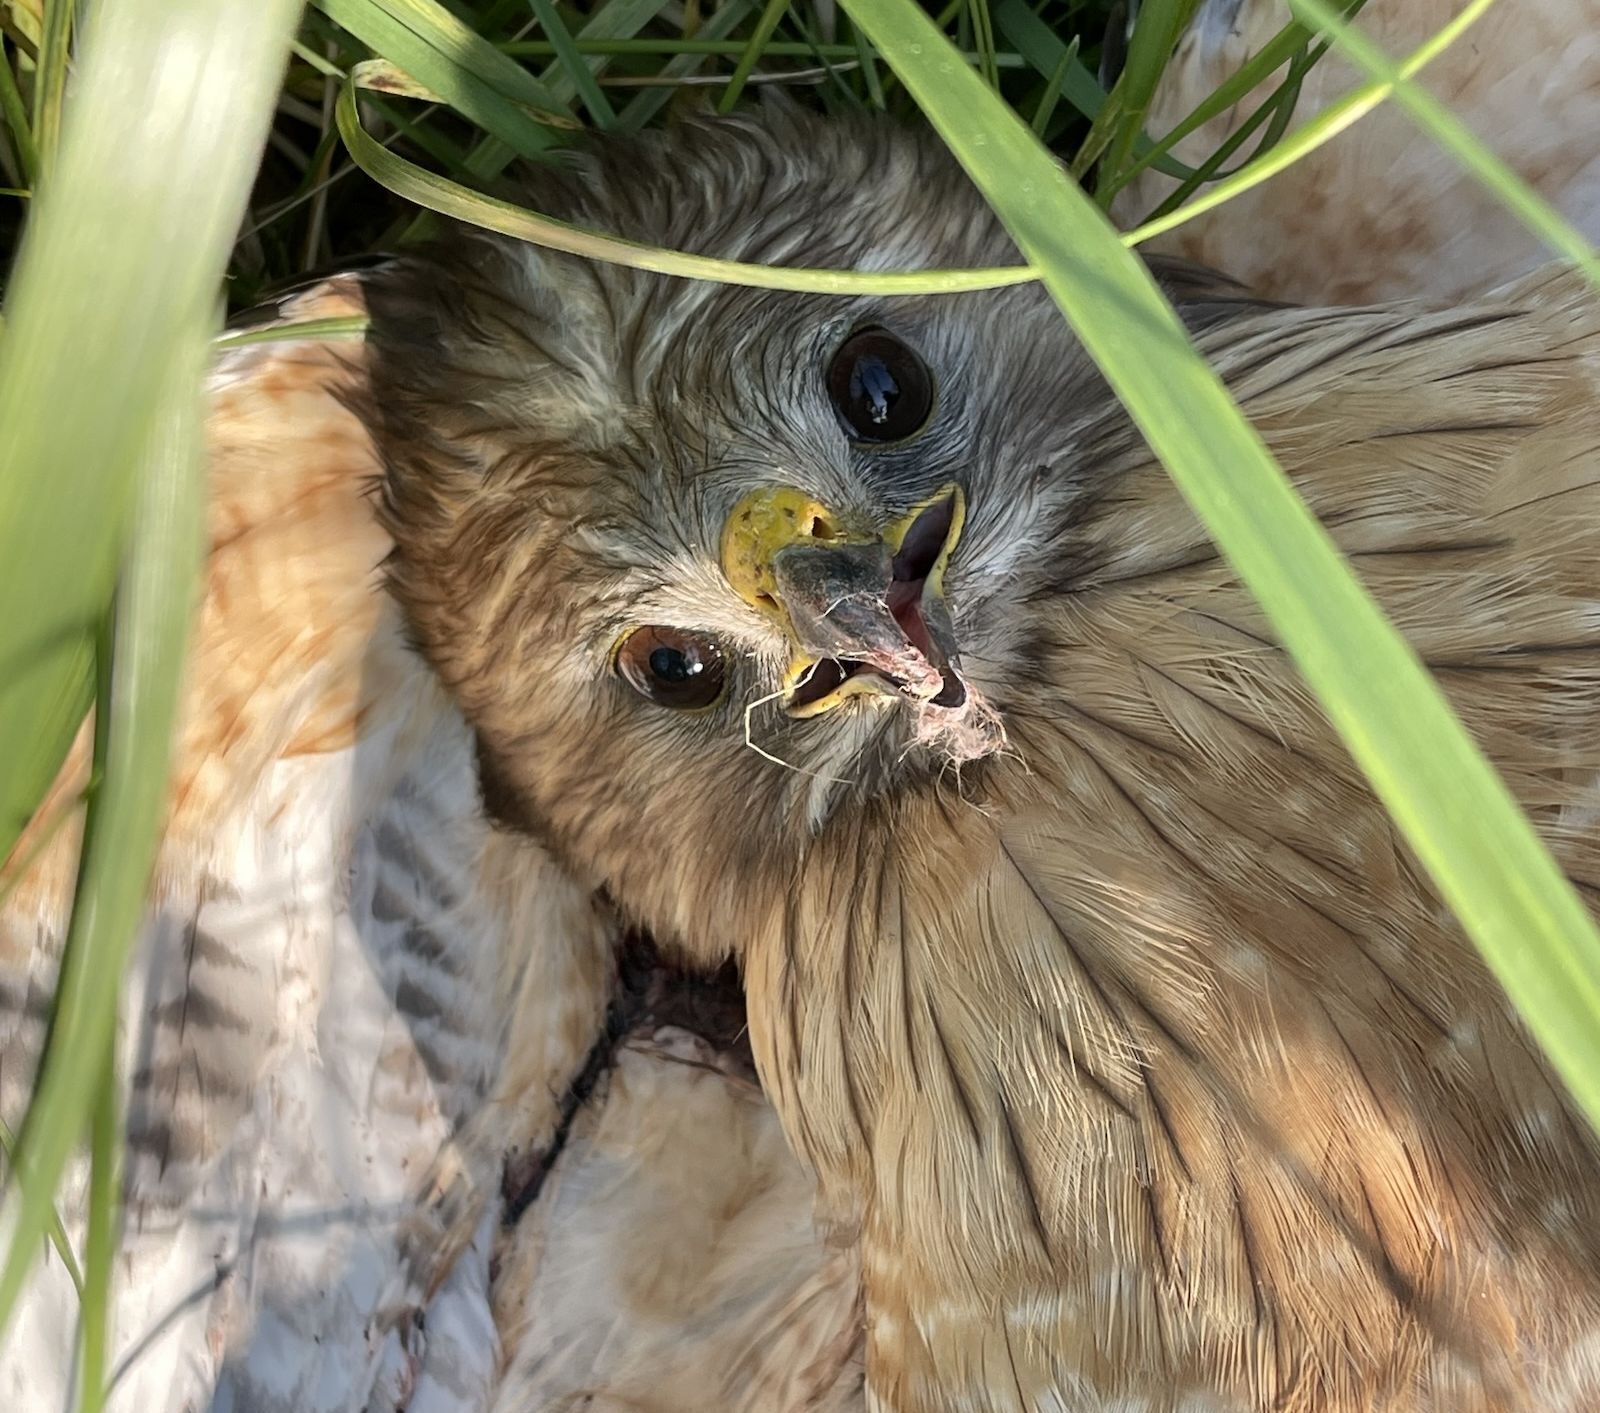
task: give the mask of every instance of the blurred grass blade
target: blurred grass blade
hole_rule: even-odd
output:
[[[95,1101],[91,1124],[91,1162],[83,1296],[81,1302],[78,1413],[98,1413],[106,1401],[108,1356],[114,1334],[111,1315],[114,1308],[114,1264],[119,1243],[121,1210],[121,1124],[114,1027],[103,1048],[103,1056],[95,1085]]]
[[[116,998],[120,985],[112,991],[105,1034],[99,1038],[102,1058],[92,1081],[94,1096],[89,1127],[90,1164],[82,1284],[79,1289],[79,1326],[76,1413],[97,1413],[105,1401],[108,1345],[111,1338],[116,1227],[120,1209],[119,1174],[120,1159],[119,1104],[116,1088]],[[94,735],[94,759],[102,762],[109,756],[109,738],[117,719],[115,648],[115,613],[102,628],[97,654]],[[136,527],[146,509],[147,497],[142,494],[135,508]],[[189,596],[181,592],[174,605],[180,616]],[[157,483],[145,480],[141,487],[146,490]],[[175,661],[181,662],[181,637]]]
[[[36,200],[8,294],[6,335],[0,342],[0,859],[7,855],[56,771],[88,704],[94,633],[109,601],[134,473],[169,391],[166,364],[196,331],[209,326],[220,279],[263,144],[297,7],[295,0],[254,0],[249,6],[218,6],[210,0],[121,0],[92,8],[57,165]]]
[[[59,143],[64,96],[66,87],[73,16],[74,0],[45,0],[35,81],[32,120],[34,138],[41,173],[53,167]]]
[[[1591,1121],[1600,1126],[1600,937],[1583,905],[1500,780],[1457,721],[1432,678],[1351,572],[1187,337],[1145,267],[1125,250],[1099,212],[1018,119],[973,75],[912,0],[844,0],[845,7],[897,73],[990,201],[1211,535],[1253,593],[1350,750],[1446,900],[1471,935]]]
[[[1474,136],[1453,113],[1423,88],[1409,81],[1409,75],[1377,45],[1339,17],[1337,10],[1319,0],[1288,0],[1304,21],[1328,34],[1350,62],[1390,89],[1396,102],[1407,111],[1417,124],[1551,248],[1583,270],[1591,282],[1600,288],[1600,263],[1590,242]]]
[[[47,1232],[48,1238],[59,1259],[80,1301],[84,1294],[84,1279],[58,1211],[52,1206]],[[5,1161],[0,1167],[0,1180],[13,1159],[15,1150],[15,1137],[3,1119],[0,1119],[0,1154]]]
[[[316,0],[317,7],[382,57],[389,60],[466,117],[525,157],[538,155],[553,144],[556,136],[525,110],[533,109],[570,122],[556,98],[531,74],[438,5],[419,0]]]
[[[3,1208],[10,1239],[0,1280],[0,1327],[3,1331],[51,1218],[51,1199],[70,1152],[89,1127],[115,1026],[115,1004],[128,950],[140,922],[166,798],[170,740],[202,541],[201,453],[201,389],[209,347],[202,321],[194,317],[166,347],[145,444],[130,457],[137,471],[134,510],[116,596],[109,677],[95,721],[95,761],[102,780],[88,802],[79,873],[46,1050],[20,1132]],[[286,29],[261,35],[281,54],[289,36]],[[107,1293],[86,1284],[85,1301],[106,1301]],[[68,153],[80,111],[69,114]],[[97,1247],[95,1270],[108,1272]],[[247,56],[264,69],[260,52]]]
[[[0,604],[9,672],[0,676],[0,801],[7,852],[78,725],[76,696],[123,548],[127,505],[137,485],[142,506],[176,479],[147,470],[158,441],[192,493],[200,380],[216,291],[264,137],[297,7],[289,0],[222,9],[204,0],[124,0],[92,11],[59,152],[19,257],[0,354]],[[150,513],[140,517],[143,555],[125,578],[126,635],[103,779],[89,803],[85,849],[49,1048],[8,1176],[4,1225],[12,1237],[0,1283],[0,1323],[8,1314],[50,1221],[52,1193],[70,1148],[85,1131],[125,949],[140,916],[164,793],[167,744],[194,551],[192,513],[181,536]]]
[[[0,40],[0,120],[10,137],[23,178],[30,188],[38,182],[39,154],[33,136],[30,117],[17,84],[4,43]]]
[[[1125,236],[1126,243],[1136,245],[1175,228],[1270,178],[1316,148],[1333,139],[1384,102],[1394,92],[1391,82],[1375,81],[1356,88],[1318,113],[1232,177],[1215,182],[1184,206],[1163,216],[1149,219]],[[1454,42],[1491,7],[1495,0],[1469,0],[1462,10],[1397,65],[1393,72],[1402,79],[1412,78]]]
[[[660,248],[572,225],[471,190],[417,166],[387,150],[362,129],[354,99],[354,80],[342,87],[337,109],[338,126],[353,159],[377,182],[428,210],[551,249],[659,273],[753,287],[828,293],[929,294],[960,292],[1026,282],[1034,277],[1028,266],[900,272],[874,272],[843,269],[811,269],[746,263]]]
[[[257,328],[242,329],[220,335],[213,341],[213,348],[219,352],[255,344],[288,341],[360,341],[364,336],[369,322],[365,315],[339,316],[279,322]]]

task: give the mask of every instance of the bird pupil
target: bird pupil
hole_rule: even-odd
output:
[[[700,670],[701,664],[680,649],[668,646],[658,646],[650,654],[649,663],[651,672],[658,680],[673,684],[685,682]]]
[[[898,382],[883,359],[872,353],[858,359],[852,370],[850,381],[850,396],[859,404],[864,404],[865,415],[872,424],[881,426],[887,422],[901,393]]]

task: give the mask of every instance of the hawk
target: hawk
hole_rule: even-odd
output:
[[[386,580],[420,652],[470,725],[485,806],[666,944],[711,967],[732,953],[744,973],[755,1067],[831,1224],[861,1251],[868,1406],[922,1413],[959,1409],[1507,1410],[1584,1406],[1600,1399],[1597,1144],[1371,794],[1262,618],[1042,292],[1030,287],[930,300],[750,293],[589,264],[471,231],[371,280],[368,382],[358,401],[384,465],[378,516],[394,540]],[[1576,276],[1545,272],[1454,310],[1280,308],[1158,261],[1181,314],[1304,496],[1442,683],[1575,881],[1595,887],[1600,725],[1594,620],[1600,541],[1600,301]],[[993,265],[1010,250],[999,224],[930,137],[780,114],[598,148],[571,171],[540,174],[532,205],[573,222],[736,258],[825,266]]]

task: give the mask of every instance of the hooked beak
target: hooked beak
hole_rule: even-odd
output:
[[[942,593],[943,574],[963,527],[965,507],[961,488],[951,484],[876,535],[850,535],[824,506],[789,487],[768,488],[745,497],[729,516],[722,536],[722,563],[728,579],[745,600],[784,631],[794,650],[785,678],[787,708],[793,716],[816,716],[862,694],[894,695],[927,706],[960,710],[968,701],[968,688],[957,669],[959,660],[951,618]]]

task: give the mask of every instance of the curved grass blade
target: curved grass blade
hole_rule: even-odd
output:
[[[1305,77],[1328,47],[1324,44],[1313,48],[1308,46],[1291,60],[1285,78],[1213,151],[1196,169],[1194,176],[1179,183],[1146,218],[1152,221],[1180,208],[1204,184],[1248,170],[1281,140],[1293,116]],[[1250,155],[1233,168],[1225,171],[1223,166],[1262,127],[1266,129]]]
[[[975,78],[912,0],[843,0],[846,8],[898,74],[989,200],[1211,535],[1255,596],[1352,755],[1592,1122],[1600,1128],[1600,932],[1500,779],[1456,719],[1434,680],[1350,570],[1186,335],[1145,267],[1126,251],[1090,200],[1069,181],[1023,123]]]
[[[420,0],[315,0],[316,7],[368,46],[376,55],[389,60],[464,116],[523,156],[536,156],[555,143],[555,135],[528,114],[528,109],[549,112],[565,122],[564,107],[535,77],[440,6]]]
[[[1188,135],[1245,98],[1277,69],[1294,59],[1312,37],[1312,30],[1292,19],[1263,46],[1177,124],[1109,181],[1110,194],[1114,195],[1133,178],[1168,153]],[[1367,0],[1344,0],[1346,18],[1354,18],[1364,6]],[[1299,76],[1303,80],[1309,66]]]
[[[347,81],[340,94],[336,115],[340,132],[352,157],[376,182],[429,210],[550,249],[654,272],[751,287],[842,294],[941,294],[1022,283],[1035,277],[1028,266],[881,273],[843,269],[810,269],[754,264],[667,250],[562,222],[469,189],[417,166],[384,148],[361,127],[354,99],[355,83]]]

